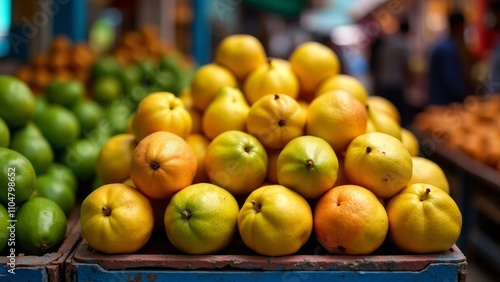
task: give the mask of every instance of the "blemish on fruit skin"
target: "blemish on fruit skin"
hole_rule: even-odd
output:
[[[371,153],[372,152],[372,148],[370,147],[366,147],[366,153]]]

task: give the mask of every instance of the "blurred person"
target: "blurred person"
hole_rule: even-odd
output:
[[[472,91],[470,75],[470,69],[472,65],[472,57],[467,49],[464,38],[465,18],[461,12],[455,11],[449,15],[448,20],[449,29],[448,34],[437,43],[431,53],[429,66],[428,81],[429,104],[444,105],[456,102],[462,102]]]
[[[376,38],[371,47],[370,70],[372,74],[373,84],[373,94],[384,97],[393,103],[399,110],[401,117],[401,124],[406,127],[412,120],[410,108],[405,97],[405,90],[407,85],[409,74],[408,64],[410,55],[410,50],[407,37],[409,33],[410,28],[407,21],[401,21],[398,32],[384,36],[383,35]]]

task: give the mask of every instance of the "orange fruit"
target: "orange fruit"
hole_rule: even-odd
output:
[[[262,184],[266,176],[268,159],[264,148],[257,138],[247,133],[241,131],[231,130],[219,135],[211,141],[206,151],[205,162],[206,171],[211,182],[214,184],[224,188],[234,195],[244,195],[250,193]]]
[[[196,157],[193,151],[186,141],[177,135],[170,132],[163,131],[159,131],[149,135],[140,141],[135,149],[130,168],[130,177],[138,189],[148,197],[158,199],[170,197],[178,191],[191,184],[197,169]]]
[[[303,135],[306,122],[306,114],[298,103],[290,96],[282,94],[268,94],[261,98],[255,103],[251,107],[247,117],[246,123],[247,131],[258,138],[261,143],[267,148],[274,149],[278,149],[282,148],[291,140],[299,136]]]
[[[281,149],[267,149],[266,151],[268,158],[268,166],[267,170],[266,179],[269,182],[274,184],[278,184],[277,171],[277,162]]]
[[[306,134],[320,137],[326,140],[332,147],[337,154],[341,154],[355,137],[365,133],[367,122],[367,115],[365,106],[352,95],[347,92],[339,90],[334,90],[322,94],[313,100],[309,105],[307,109]]]
[[[389,230],[390,238],[398,248],[406,252],[416,253],[421,254],[442,252],[446,251],[455,244],[460,235],[462,223],[462,216],[457,205],[451,197],[441,189],[431,185],[423,183],[415,183],[408,186],[395,196],[391,198],[386,207],[389,220]]]
[[[113,183],[119,183],[124,181],[130,177],[130,165],[137,143],[133,134],[119,134],[110,138],[101,149],[97,158],[95,166],[96,172],[97,175],[104,184]]]
[[[340,63],[336,54],[329,47],[317,42],[305,42],[295,48],[289,58],[290,64],[292,69],[297,76],[300,87],[300,97],[308,102],[313,99],[317,88],[324,80],[331,76],[338,74],[340,70]]]
[[[270,185],[260,187],[251,193],[246,199],[238,215],[238,228],[242,239],[246,246],[260,254],[268,256],[277,256],[290,255],[296,253],[308,240],[312,232],[313,222],[312,212],[308,202],[302,196],[290,189],[280,185]]]
[[[150,134],[159,131],[167,131],[176,134],[184,139],[190,134],[192,126],[192,122],[190,114],[185,108],[181,100],[169,92],[155,92],[145,97],[139,104],[134,117],[132,127],[134,133],[138,142]]]
[[[237,201],[228,191],[218,186],[207,183],[197,183],[189,186],[175,194],[170,201],[164,213],[164,223],[167,236],[170,242],[178,249],[186,253],[193,254],[207,254],[216,252],[226,247],[231,241],[236,233],[239,208]]]
[[[421,157],[413,156],[412,159],[413,165],[412,176],[408,185],[416,183],[423,183],[430,184],[439,188],[449,194],[450,192],[449,187],[449,183],[446,176],[444,172],[440,166],[434,162],[428,159]]]
[[[82,236],[89,244],[93,248],[102,252],[111,254],[136,252],[146,244],[152,234],[154,222],[152,207],[147,198],[135,188],[121,183],[103,185],[88,195],[83,201],[81,205],[80,220]]]
[[[264,96],[268,94],[281,93],[289,96],[295,99],[298,97],[299,90],[298,79],[288,63],[284,63],[280,60],[269,58],[266,64],[263,64],[252,71],[245,80],[243,87],[243,91],[248,102],[251,105]]]
[[[199,134],[190,134],[186,140],[186,141],[193,151],[196,157],[197,163],[197,170],[192,183],[210,182],[205,167],[205,158],[207,149],[211,141],[206,136]]]
[[[191,95],[194,107],[200,111],[204,111],[219,91],[221,87],[226,86],[237,87],[237,81],[233,74],[226,68],[220,65],[214,64],[206,64],[198,69],[194,75],[191,82]]]
[[[380,198],[389,198],[393,196],[403,189],[408,183],[412,176],[412,158],[402,143],[397,139],[387,134],[376,132],[363,134],[357,137],[350,143],[346,151],[344,167],[347,176],[351,183],[367,188]]]
[[[292,140],[282,149],[277,160],[277,176],[279,184],[287,187],[295,191],[305,198],[310,199],[320,197],[323,193],[332,188],[336,181],[338,170],[338,162],[336,154],[329,144],[323,139],[313,136],[300,136]]]
[[[364,85],[356,78],[352,76],[343,74],[337,74],[327,78],[321,83],[316,91],[316,97],[326,92],[333,90],[342,90],[350,93],[363,104],[367,105],[368,93]]]
[[[261,42],[253,36],[245,34],[235,34],[226,37],[220,42],[215,51],[215,62],[229,69],[238,79],[242,80],[253,70],[266,62],[266,56],[264,48]]]
[[[361,255],[366,255],[371,253],[381,246],[387,236],[389,224],[388,216],[383,206],[372,192],[360,186],[354,185],[343,185],[334,188],[325,193],[319,200],[316,205],[314,211],[314,232],[321,245],[330,253],[338,254]]]

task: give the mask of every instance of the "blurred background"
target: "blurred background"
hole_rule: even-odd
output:
[[[463,101],[467,95],[482,95],[500,92],[500,78],[496,80],[500,50],[498,35],[500,29],[499,4],[494,0],[278,0],[271,1],[256,0],[0,0],[0,74],[14,74],[28,83],[34,92],[41,91],[53,77],[75,77],[83,81],[88,79],[89,69],[95,61],[105,56],[112,56],[125,65],[135,64],[147,58],[158,58],[166,54],[176,53],[188,65],[200,66],[213,60],[214,47],[227,35],[238,33],[252,34],[262,42],[268,56],[286,59],[297,45],[310,40],[319,41],[332,48],[340,58],[343,73],[357,77],[366,87],[371,95],[381,95],[392,101],[401,112],[402,125],[410,124],[414,116],[431,104],[444,104]],[[488,275],[494,271],[487,261],[479,261],[478,266]],[[473,248],[464,250],[473,257]],[[487,281],[487,276],[481,276],[478,281]],[[438,93],[451,93],[447,98]]]

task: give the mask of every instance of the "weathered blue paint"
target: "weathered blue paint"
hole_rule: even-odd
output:
[[[20,267],[15,269],[15,274],[7,273],[8,267],[7,269],[5,265],[1,265],[0,272],[0,281],[4,282],[13,281],[11,282],[27,281],[31,281],[35,282],[42,281],[49,281],[49,276],[45,267]]]

